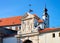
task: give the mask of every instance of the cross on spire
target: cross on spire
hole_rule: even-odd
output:
[[[33,10],[31,9],[29,9],[29,13],[33,12]],[[33,5],[29,4],[29,8],[30,7]]]

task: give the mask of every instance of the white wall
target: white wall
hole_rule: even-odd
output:
[[[41,34],[39,35],[39,43],[60,43],[60,37],[59,37],[59,33],[60,31],[57,31],[57,32],[44,33],[44,34]],[[5,38],[3,39],[3,43],[17,43],[17,38],[14,37]],[[28,39],[31,39],[31,41],[36,42],[37,43],[38,40],[38,36],[35,37],[34,35],[34,36]],[[53,38],[53,33],[55,33],[55,38]],[[20,40],[21,41],[22,39]],[[23,38],[23,39],[25,39]],[[20,42],[21,43],[21,42]]]
[[[15,30],[16,30],[16,26],[8,26],[4,28]],[[18,27],[21,27],[21,25],[17,25],[18,29],[19,31],[20,28]],[[10,27],[11,27],[11,28],[10,29]]]
[[[48,33],[40,34],[39,38],[39,40],[40,38],[39,43],[60,43],[60,41],[59,32],[52,32]],[[55,33],[55,38],[53,38],[53,35],[51,34]]]

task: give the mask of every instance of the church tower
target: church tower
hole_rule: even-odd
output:
[[[49,16],[47,12],[48,11],[46,7],[45,6],[44,11],[42,18],[44,22],[44,28],[49,28]]]

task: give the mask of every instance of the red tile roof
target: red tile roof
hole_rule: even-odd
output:
[[[35,13],[34,15],[39,23],[42,23],[44,21],[42,20],[41,20]]]
[[[41,23],[44,21],[39,19],[38,22]]]
[[[35,19],[40,19],[36,14],[32,14],[37,18]]]
[[[58,30],[59,32],[60,28],[45,28],[45,29],[38,31],[41,33],[43,33],[53,31],[57,31]]]
[[[0,26],[6,26],[17,25],[21,24],[21,22],[22,16],[14,16],[16,17],[5,18],[1,18],[0,21]],[[39,23],[40,21],[40,23],[44,21],[39,18],[38,21]],[[38,18],[38,16],[34,15],[34,16]]]
[[[7,26],[12,25],[21,24],[21,18],[23,17],[19,16],[16,16],[16,17],[4,18],[0,19],[0,26]]]

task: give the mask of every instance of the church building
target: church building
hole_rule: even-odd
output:
[[[42,19],[35,14],[32,14],[28,12],[23,15],[25,16],[20,16],[5,18],[1,18],[0,21],[0,43],[60,43],[60,28],[50,28],[49,25],[49,14],[46,12],[48,11],[47,8],[44,8],[44,10],[43,14]]]

